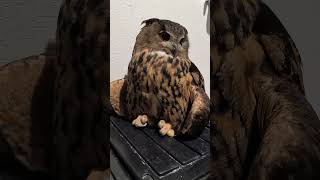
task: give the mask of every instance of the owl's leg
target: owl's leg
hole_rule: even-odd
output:
[[[132,121],[132,125],[134,125],[136,127],[144,127],[146,126],[148,121],[149,121],[149,119],[147,115],[139,115],[137,118]]]
[[[174,130],[172,129],[172,125],[170,123],[166,123],[165,120],[160,120],[158,124],[158,126],[160,129],[160,134],[164,136],[164,135],[168,135],[169,137],[173,137],[175,134]]]

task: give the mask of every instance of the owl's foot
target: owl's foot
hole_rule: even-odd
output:
[[[136,127],[144,127],[146,126],[148,121],[149,121],[149,119],[147,115],[139,115],[137,118],[132,121],[132,125],[134,125]]]
[[[170,123],[166,123],[164,120],[160,120],[158,124],[158,126],[160,129],[160,131],[159,131],[161,135],[164,135],[162,136],[166,135],[170,137],[174,137],[175,133],[173,129],[172,130],[172,125]]]

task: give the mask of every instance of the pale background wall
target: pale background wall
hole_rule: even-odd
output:
[[[110,65],[110,79],[113,80],[121,78],[127,73],[127,67],[131,58],[131,55],[135,41],[135,39],[141,28],[141,22],[146,19],[153,18],[166,19],[174,21],[186,27],[188,31],[190,44],[189,55],[190,59],[196,64],[205,79],[206,91],[209,95],[210,87],[210,60],[209,62],[210,54],[210,37],[207,30],[208,26],[207,27],[208,8],[204,14],[205,8],[205,0],[110,0],[111,9],[111,30],[110,43],[111,47],[110,52],[111,52]]]

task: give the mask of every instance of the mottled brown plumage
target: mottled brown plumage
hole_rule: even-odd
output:
[[[158,124],[161,134],[170,136],[182,134],[195,136],[199,134],[208,122],[209,106],[209,99],[204,90],[204,81],[200,72],[188,57],[188,49],[189,45],[187,31],[184,27],[176,23],[166,20],[150,19],[143,22],[146,24],[137,37],[136,42],[131,61],[128,67],[128,73],[125,79],[126,91],[125,98],[127,115],[134,125],[138,127],[144,126],[147,124],[154,125]]]
[[[304,95],[301,60],[298,52],[290,36],[277,18],[267,6],[258,0],[219,0],[211,2],[211,38],[211,62],[212,66],[211,77],[211,93],[212,150],[210,173],[210,179],[219,180],[245,180],[320,179],[320,121]]]

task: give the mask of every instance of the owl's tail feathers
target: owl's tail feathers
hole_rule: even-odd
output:
[[[127,112],[126,110],[125,97],[127,93],[127,85],[125,77],[124,79],[121,79],[110,82],[110,98],[108,103],[107,104],[107,109],[110,114],[115,114],[121,116],[126,116]]]
[[[203,88],[199,87],[193,87],[193,90],[191,96],[191,107],[188,114],[187,118],[184,123],[182,127],[180,129],[182,130],[177,134],[184,137],[188,137],[192,138],[193,137],[197,137],[202,133],[203,129],[207,126],[209,122],[210,108],[210,100],[208,96],[205,92]]]

